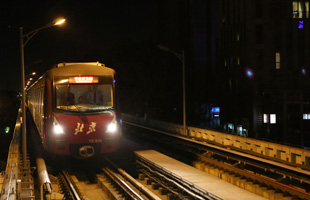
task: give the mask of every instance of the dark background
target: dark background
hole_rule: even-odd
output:
[[[112,64],[112,53],[114,58],[116,54],[111,52],[113,48],[130,43],[137,44],[142,41],[148,40],[153,37],[155,16],[154,18],[155,6],[153,1],[143,1],[139,0],[129,1],[72,1],[13,1],[5,2],[1,1],[1,20],[3,24],[1,26],[2,37],[1,44],[1,66],[2,72],[0,76],[0,85],[1,89],[19,89],[20,65],[19,26],[24,28],[24,34],[43,26],[60,17],[66,18],[66,23],[60,27],[52,27],[39,31],[29,42],[25,47],[25,75],[29,74],[34,71],[40,74],[44,73],[52,65],[61,62],[66,62],[99,61],[108,65],[107,60]]]
[[[20,27],[23,27],[24,34],[43,26],[60,17],[66,18],[66,23],[61,26],[50,27],[40,31],[28,42],[24,49],[25,61],[25,76],[35,72],[37,76],[27,76],[37,79],[55,64],[62,62],[101,62],[107,66],[115,69],[120,77],[122,96],[124,109],[129,108],[133,111],[135,107],[129,106],[136,103],[136,108],[142,108],[141,102],[134,99],[144,99],[141,95],[141,91],[150,91],[154,88],[148,86],[144,81],[153,79],[157,72],[152,69],[156,64],[154,57],[158,50],[154,41],[156,0],[110,1],[104,0],[100,1],[66,0],[64,1],[0,1],[1,32],[0,47],[0,65],[1,69],[0,80],[0,125],[1,155],[6,155],[14,128],[18,106],[18,95],[21,83],[20,44]],[[5,134],[3,129],[9,125],[11,129],[10,134]]]
[[[34,36],[25,47],[25,76],[35,71],[38,75],[33,78],[38,78],[55,64],[62,62],[100,62],[116,70],[119,77],[121,105],[122,112],[140,116],[182,124],[182,63],[171,53],[159,49],[157,45],[162,44],[179,53],[185,50],[187,125],[206,128],[213,128],[242,136],[306,146],[310,145],[310,119],[303,119],[304,114],[310,114],[310,86],[309,69],[310,57],[306,56],[309,48],[309,11],[304,11],[304,29],[298,29],[299,18],[293,13],[292,1],[248,1],[230,0],[226,1],[210,0],[121,0],[81,1],[65,0],[61,1],[0,1],[1,28],[0,53],[1,70],[0,77],[0,91],[11,91],[16,93],[20,91],[20,58],[19,27],[24,27],[24,34],[43,26],[60,17],[66,18],[66,23],[61,26],[44,29]],[[264,122],[263,117],[276,113],[277,123]],[[276,68],[276,53],[281,54],[280,70]],[[220,107],[219,117],[212,113],[212,107]],[[247,69],[251,69],[253,77],[246,76]]]

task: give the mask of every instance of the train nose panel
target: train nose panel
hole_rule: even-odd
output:
[[[95,154],[95,150],[93,146],[83,146],[79,148],[79,155],[84,158],[88,158],[93,156]]]

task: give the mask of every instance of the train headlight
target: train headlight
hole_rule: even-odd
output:
[[[117,125],[116,121],[112,121],[107,127],[107,128],[106,132],[109,133],[115,133],[117,130]]]
[[[54,124],[54,132],[57,136],[58,135],[64,134],[63,128],[58,124]]]
[[[54,115],[53,130],[54,134],[58,135],[62,135],[66,133],[64,131],[62,127],[63,126],[60,126],[55,116]]]

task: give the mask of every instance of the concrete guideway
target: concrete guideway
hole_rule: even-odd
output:
[[[57,199],[55,194],[51,190],[50,181],[47,172],[44,160],[41,158],[36,158],[38,177],[38,183],[41,188],[34,188],[34,179],[32,175],[33,173],[33,169],[30,165],[30,161],[28,157],[26,159],[26,166],[23,166],[23,160],[22,155],[20,151],[21,138],[22,117],[22,112],[19,108],[16,122],[12,140],[9,148],[9,152],[8,156],[6,169],[5,173],[0,175],[0,185],[1,189],[0,200],[30,199],[35,199],[39,194],[36,194],[36,191],[39,191],[42,200],[43,198],[43,191],[45,194],[45,196],[53,194],[54,197],[48,199]]]
[[[239,151],[254,155],[257,157],[261,157],[265,159],[269,159],[273,164],[280,165],[285,165],[292,170],[297,171],[306,175],[310,175],[310,151],[305,149],[269,142],[256,139],[243,137],[212,130],[205,129],[193,127],[188,126],[188,134],[184,136],[184,133],[182,125],[170,123],[162,121],[149,119],[147,120],[141,117],[134,116],[126,114],[122,114],[123,122],[131,124],[130,122],[145,126],[154,128],[154,129],[168,132],[178,136],[197,140],[201,142],[208,142],[217,144],[222,147],[229,148],[229,150],[235,150],[235,152]]]
[[[192,183],[196,187],[198,187],[222,199],[229,200],[245,200],[252,199],[261,200],[266,199],[258,195],[252,193],[246,190],[242,189],[227,182],[204,172],[181,162],[171,158],[158,152],[154,150],[140,150],[135,152],[136,154],[162,167],[166,170],[182,178],[184,181]]]
[[[34,198],[34,182],[30,169],[30,163],[27,159],[27,165],[25,168],[21,166],[21,158],[19,150],[19,147],[21,135],[21,126],[22,122],[21,115],[21,109],[19,109],[15,127],[12,140],[10,145],[6,169],[5,173],[2,178],[3,182],[1,193],[0,200],[12,200],[24,198],[28,198],[29,199]]]
[[[209,160],[204,160],[202,157],[192,162],[193,167],[194,167],[215,176],[220,179],[224,180],[241,188],[249,191],[263,197],[271,199],[297,199],[297,197],[301,199],[308,199],[309,197],[308,188],[306,180],[310,180],[307,177],[309,171],[280,163],[252,155],[248,155],[248,154],[220,146],[216,146],[216,144],[211,144],[195,140],[176,134],[169,133],[140,125],[139,125],[124,121],[124,123],[148,130],[167,135],[184,140],[210,147],[221,151],[230,153],[255,160],[265,163],[261,168],[261,164],[246,159],[245,162],[248,162],[254,167],[251,172],[251,167],[243,172],[234,166],[239,162],[237,157],[234,162],[227,162],[234,165],[229,168],[230,165],[222,166],[222,162],[215,163],[216,161]],[[275,180],[270,173],[269,176],[265,173],[259,173],[259,171],[254,171],[259,167],[263,171],[264,169],[273,173],[280,177]],[[291,175],[291,183],[281,181],[282,174],[284,178],[289,175]],[[290,170],[299,173],[305,174],[307,176],[300,176],[286,171]],[[279,167],[279,169],[266,165],[266,163]],[[218,155],[222,156],[227,159],[226,154],[219,153]],[[301,184],[306,183],[302,186],[297,184],[299,180]],[[241,169],[243,162],[241,158]],[[208,159],[208,155],[204,158]],[[296,177],[292,181],[292,177]],[[198,152],[196,156],[200,155]],[[230,161],[234,159],[233,157]]]

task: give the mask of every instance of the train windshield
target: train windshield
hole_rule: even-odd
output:
[[[106,83],[102,84],[98,83],[99,84],[56,84],[56,108],[62,110],[82,112],[102,111],[113,110],[113,87],[112,83]]]

